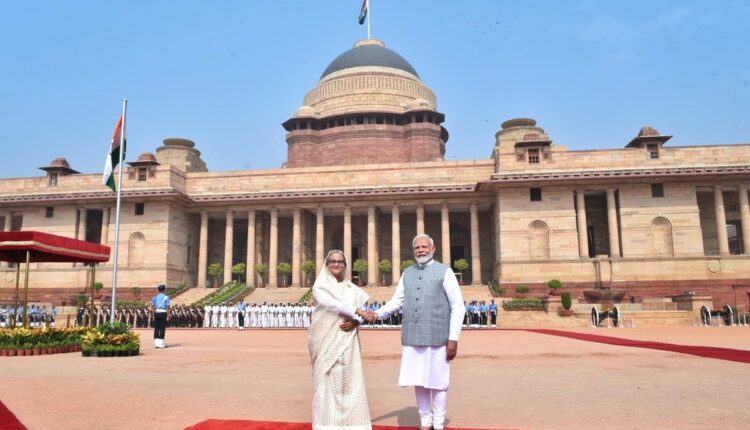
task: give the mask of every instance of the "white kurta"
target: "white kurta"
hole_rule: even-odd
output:
[[[399,385],[403,387],[412,386],[420,386],[432,389],[445,390],[449,387],[450,368],[446,356],[446,346],[413,346],[403,345],[402,350],[402,356],[399,379]],[[460,287],[452,270],[447,267],[443,282],[443,287],[450,306],[450,315],[445,317],[450,319],[448,340],[458,341],[465,311]],[[377,311],[379,318],[386,318],[402,308],[404,300],[404,282],[402,277],[392,298],[382,307]],[[403,318],[409,318],[405,314]],[[428,265],[434,262],[430,261]]]

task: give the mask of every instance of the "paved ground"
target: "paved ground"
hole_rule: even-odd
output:
[[[517,330],[465,331],[459,344],[459,356],[452,367],[452,385],[449,397],[449,426],[459,427],[543,429],[665,429],[745,429],[750,418],[747,400],[750,389],[750,365],[647,349],[612,346]],[[208,418],[300,421],[310,421],[311,377],[305,331],[246,331],[170,330],[166,336],[170,349],[153,350],[149,332],[142,331],[142,356],[129,358],[84,358],[79,354],[26,357],[3,357],[0,361],[0,399],[31,429],[180,429]],[[369,330],[361,334],[368,395],[375,424],[418,425],[412,390],[397,387],[400,345],[398,332]],[[575,330],[635,339],[750,350],[750,327],[579,329]]]

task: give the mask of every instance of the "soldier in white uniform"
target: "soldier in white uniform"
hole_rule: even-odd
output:
[[[219,328],[226,328],[227,326],[227,307],[225,303],[221,303],[219,311]]]
[[[250,326],[250,313],[251,305],[247,303],[244,307],[243,329],[244,328],[249,328]]]
[[[207,305],[204,306],[204,312],[203,327],[206,328],[210,327],[210,322],[211,306],[207,304]]]
[[[268,328],[270,323],[269,318],[269,309],[268,305],[264,302],[261,306],[260,308],[261,328]]]
[[[211,308],[211,322],[210,327],[213,328],[217,328],[219,325],[219,309],[220,309],[218,304],[214,304]]]
[[[237,311],[236,307],[231,305],[227,305],[227,324],[228,328],[232,328],[235,327],[236,323]]]

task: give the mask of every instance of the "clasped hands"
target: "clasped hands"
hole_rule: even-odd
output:
[[[379,318],[378,314],[374,311],[370,310],[357,309],[356,314],[369,323],[372,323],[378,320]]]

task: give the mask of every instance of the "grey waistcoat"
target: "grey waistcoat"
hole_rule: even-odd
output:
[[[446,344],[449,335],[450,311],[450,305],[443,287],[443,281],[448,266],[437,262],[433,262],[423,268],[416,264],[406,269],[403,274],[404,294],[402,329],[401,336],[403,346],[441,346]]]

